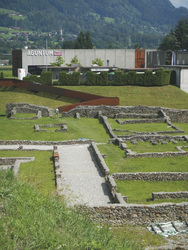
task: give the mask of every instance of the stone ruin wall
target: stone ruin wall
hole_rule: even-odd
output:
[[[106,172],[106,180],[113,195],[114,199],[117,203],[102,207],[85,208],[95,222],[99,222],[117,224],[142,224],[148,225],[154,222],[163,222],[175,220],[188,220],[188,202],[174,204],[176,203],[166,203],[150,205],[134,204],[126,204],[121,195],[116,192],[116,185],[114,180],[114,176],[110,176],[108,170],[101,159],[100,153],[95,150],[95,146],[92,146],[98,155],[98,160],[103,167],[103,171]],[[157,113],[159,118],[162,109],[168,117],[169,116],[172,122],[183,122],[188,123],[188,110],[180,110],[156,107],[147,107],[143,106],[131,107],[111,107],[102,105],[100,106],[79,106],[68,112],[62,114],[63,117],[74,117],[79,114],[79,117],[90,117],[97,118],[101,116],[106,126],[107,117],[112,118],[125,118],[126,114],[133,117],[137,119],[138,115]],[[187,178],[187,172],[185,176],[180,173],[169,173],[164,177],[168,179],[179,178]],[[39,141],[34,144],[59,145],[63,143],[71,144],[76,142],[69,141],[65,142],[61,141],[57,142],[43,142]],[[54,155],[54,166],[56,174],[56,182],[58,185],[60,178],[58,171],[58,159]],[[3,141],[3,144],[13,144],[18,143],[33,144],[33,141]],[[113,139],[123,144],[120,139],[113,132],[110,126],[107,125]],[[147,173],[151,176],[146,176],[143,178],[150,178],[158,180],[159,176],[152,173]],[[136,174],[138,178],[142,178],[139,173],[134,173],[134,177],[130,177],[130,173],[128,178],[134,178]],[[92,141],[82,142],[81,143],[92,143]],[[157,198],[158,193],[152,195]],[[151,135],[155,138],[156,135]],[[176,177],[172,176],[176,174]],[[156,116],[151,118],[156,118]],[[55,149],[55,153],[57,153]]]
[[[40,111],[42,116],[49,117],[53,116],[54,110],[50,108],[42,106],[34,105],[27,103],[10,103],[6,104],[6,111],[7,117],[11,117],[12,112],[17,113],[33,113],[37,114],[39,110]]]
[[[62,115],[64,117],[73,117],[78,113],[79,113],[81,117],[86,117],[97,118],[99,113],[101,113],[101,115],[106,116],[109,118],[119,118],[123,117],[123,118],[127,117],[125,115],[127,114],[132,115],[132,118],[136,118],[140,113],[140,115],[147,114],[159,114],[162,109],[168,117],[169,116],[172,122],[181,122],[188,123],[188,109],[182,110],[168,108],[160,107],[137,106],[107,106],[101,105],[99,106],[78,106],[75,108],[67,112],[63,112]],[[162,118],[162,113],[161,116]]]

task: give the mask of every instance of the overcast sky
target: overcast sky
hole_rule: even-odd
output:
[[[188,0],[170,0],[172,4],[176,7],[180,7],[180,6],[188,8]]]

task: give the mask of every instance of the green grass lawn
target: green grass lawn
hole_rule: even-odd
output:
[[[185,142],[176,141],[179,143],[175,144],[171,142],[167,142],[167,144],[163,144],[159,143],[157,145],[153,145],[149,142],[137,142],[137,144],[133,144],[129,141],[127,141],[126,144],[128,147],[130,149],[135,152],[139,153],[154,152],[179,152],[179,150],[175,147],[180,146],[188,146],[188,142],[184,143]]]
[[[40,93],[42,92],[36,93],[27,91],[23,89],[7,87],[0,87],[0,115],[2,115],[6,113],[6,103],[26,103],[39,105],[44,106],[55,109],[56,107],[60,106],[67,105],[78,102],[78,100],[70,98],[64,97],[60,97],[56,95],[51,95],[47,93]]]
[[[115,119],[108,119],[109,122],[112,128],[114,129],[129,130],[137,132],[151,132],[168,131],[173,131],[175,130],[166,123],[144,123],[126,124],[118,124]],[[125,133],[123,131],[117,132],[118,131],[114,131],[115,135],[117,133],[121,134]]]
[[[118,87],[112,86],[62,86],[65,88],[84,92],[89,93],[105,96],[114,97],[120,97],[120,106],[136,106],[138,105],[155,106],[172,108],[183,109],[188,109],[188,93],[184,92],[177,87],[169,85],[170,86],[156,87],[150,87],[128,86],[116,86]]]
[[[15,113],[13,117],[15,118],[19,118],[17,119],[22,118],[32,118],[37,116],[37,114],[35,113],[16,113],[16,115]]]
[[[119,146],[116,146],[112,144],[105,144],[101,145],[97,145],[98,148],[101,153],[107,155],[107,158],[105,158],[105,161],[110,170],[110,173],[127,172],[161,172],[187,172],[188,170],[188,158],[187,156],[175,157],[170,157],[154,158],[150,157],[146,158],[126,158],[125,153]]]
[[[51,118],[47,117],[43,117],[37,120],[17,120],[6,118],[6,116],[2,116],[0,126],[0,139],[3,140],[34,140],[55,141],[68,140],[76,140],[80,138],[93,139],[97,142],[101,142],[105,143],[108,142],[109,136],[106,131],[103,125],[99,121],[98,119],[87,118],[83,118],[79,119],[64,117],[66,118],[55,118],[55,116]],[[68,128],[68,132],[61,132],[55,133],[51,132],[34,132],[34,124],[53,124],[55,123],[66,123]],[[11,130],[14,133],[10,133]]]
[[[50,195],[54,194],[56,188],[55,185],[55,180],[53,164],[53,156],[52,158],[53,152],[51,151],[0,151],[0,157],[35,157],[35,160],[31,162],[22,163],[20,166],[19,173],[19,179],[26,182],[30,183],[36,187],[41,193],[46,194],[50,194]]]
[[[163,192],[161,191],[168,192],[188,191],[188,180],[182,181],[159,181],[155,182],[149,181],[131,181],[125,180],[127,181],[116,181],[117,187],[117,191],[121,193],[123,196],[127,196],[128,198],[128,203],[137,203],[141,204],[154,203],[159,203],[168,201],[175,202],[177,202],[188,201],[188,199],[177,199],[174,201],[174,199],[170,200],[158,200],[152,201],[152,192]]]

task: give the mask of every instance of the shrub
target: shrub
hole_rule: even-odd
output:
[[[42,71],[41,76],[42,85],[43,84],[53,85],[52,84],[52,77],[53,73],[50,71]]]
[[[67,73],[62,71],[62,72],[59,73],[59,84],[62,85],[70,85],[68,86],[73,85],[73,86],[76,85],[80,85],[80,72],[74,72],[71,74],[67,74]]]
[[[97,75],[94,73],[90,71],[88,71],[86,77],[86,85],[98,85],[96,84],[97,82]]]
[[[0,79],[4,79],[4,74],[5,73],[1,72],[0,77]]]
[[[36,75],[30,75],[23,78],[24,81],[35,82],[42,83],[42,81],[41,77],[39,77]]]
[[[108,73],[106,72],[102,72],[98,75],[96,75],[97,77],[97,83],[96,81],[97,85],[104,86],[108,85]]]

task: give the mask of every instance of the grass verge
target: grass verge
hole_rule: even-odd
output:
[[[81,249],[130,249],[142,249],[140,247],[130,243],[123,237],[114,237],[107,227],[98,227],[89,220],[87,216],[81,215],[71,209],[68,209],[64,203],[60,199],[42,195],[34,190],[33,188],[26,183],[19,183],[13,176],[12,171],[0,171],[0,180],[1,184],[0,191],[0,202],[3,208],[0,212],[0,241],[1,249]]]

